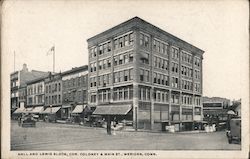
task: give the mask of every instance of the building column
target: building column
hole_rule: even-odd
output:
[[[180,108],[179,115],[180,120],[179,118],[180,122],[180,132],[182,129],[182,101],[181,103],[182,96],[182,92],[180,92],[179,99]]]
[[[171,125],[172,118],[171,113],[172,115],[171,110],[172,112],[171,107],[171,96],[172,92],[173,91],[169,90],[169,94],[168,98],[169,102],[169,112],[168,113],[169,117],[169,121],[168,125]]]
[[[150,116],[151,126],[151,130],[155,129],[154,128],[154,96],[153,98],[154,94],[154,88],[153,86],[150,90],[151,103]]]
[[[139,105],[138,94],[138,85],[137,83],[133,83],[133,127],[137,132],[138,126],[138,109]]]
[[[138,67],[140,62],[139,59],[139,28],[133,28],[134,33],[134,50],[133,67],[133,127],[137,132],[138,126],[138,111],[139,107],[138,90],[139,90],[138,85],[139,78],[138,73]]]
[[[193,117],[192,130],[194,130],[194,123],[195,109],[195,96],[194,93],[192,97],[193,101],[193,107],[192,105],[193,110],[192,108],[193,112],[192,110],[193,114],[192,115]]]

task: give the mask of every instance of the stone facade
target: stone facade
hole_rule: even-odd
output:
[[[202,61],[204,51],[160,29],[137,17],[135,17],[123,23],[93,37],[87,40],[89,52],[89,82],[88,86],[89,100],[89,105],[93,107],[108,104],[116,104],[121,105],[125,103],[129,103],[133,106],[132,110],[124,117],[133,120],[133,127],[136,129],[160,129],[164,130],[166,125],[175,125],[176,129],[185,129],[189,127],[193,127],[194,123],[202,121]]]

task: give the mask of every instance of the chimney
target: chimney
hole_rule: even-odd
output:
[[[28,72],[27,63],[26,65],[24,62],[22,71]]]

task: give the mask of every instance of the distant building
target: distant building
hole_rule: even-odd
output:
[[[34,70],[29,71],[26,64],[23,64],[23,66],[22,70],[13,72],[10,76],[11,92],[11,114],[18,108],[22,107],[20,108],[22,109],[26,107],[27,103],[26,98],[27,100],[26,94],[27,96],[26,87],[27,86],[26,84],[28,81],[33,80],[37,78],[41,77],[49,73],[45,72]]]
[[[45,87],[45,99],[44,110],[43,114],[54,114],[56,119],[61,118],[61,112],[60,110],[62,106],[62,82],[61,73],[57,73],[53,74],[51,73],[44,79]]]
[[[147,22],[137,17],[136,17],[94,36],[88,39],[89,59],[89,79],[88,83],[89,103],[95,110],[93,114],[108,116],[112,117],[116,120],[132,120],[134,129],[154,129],[165,130],[165,126],[170,125],[174,125],[177,131],[184,130],[193,129],[195,124],[201,122],[203,114],[202,105],[202,63],[204,51],[170,34]]]
[[[204,120],[210,122],[208,123],[212,123],[217,124],[217,128],[219,125],[219,123],[227,122],[228,116],[227,112],[230,105],[230,100],[225,98],[215,97],[203,97],[203,108]]]
[[[62,118],[66,119],[71,117],[72,113],[77,116],[81,113],[88,102],[87,94],[88,84],[88,67],[89,66],[85,65],[84,66],[72,68],[73,69],[64,72],[63,71],[61,75],[62,83]]]
[[[26,88],[27,94],[27,102],[26,107],[28,112],[36,113],[40,113],[43,109],[45,102],[45,79],[49,74],[50,73],[46,73],[45,75],[41,77],[27,82],[27,90]]]

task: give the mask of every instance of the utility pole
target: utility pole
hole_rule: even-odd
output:
[[[14,73],[15,71],[15,50],[14,52]]]
[[[54,45],[53,58],[53,73],[55,73],[55,47]]]

